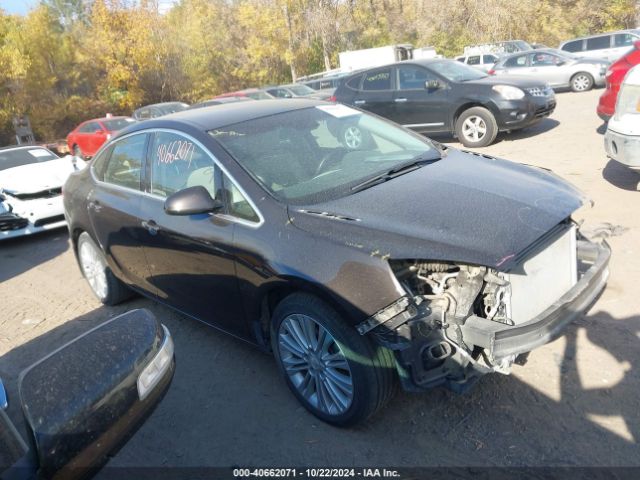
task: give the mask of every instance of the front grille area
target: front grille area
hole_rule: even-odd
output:
[[[12,213],[5,213],[0,215],[0,231],[9,231],[16,230],[24,228],[28,225],[28,220],[17,215]]]
[[[553,102],[549,102],[547,106],[544,106],[539,108],[535,110],[534,116],[537,118],[542,118],[550,115],[554,110],[556,105],[556,101],[551,101]]]
[[[526,89],[529,94],[535,97],[542,97],[549,96],[553,94],[553,90],[549,87],[542,88],[538,87],[534,87]]]
[[[45,218],[37,220],[34,224],[35,227],[38,227],[57,222],[62,221],[65,219],[63,214]]]
[[[17,193],[18,194],[12,194],[13,197],[20,200],[24,200],[43,199],[56,197],[62,194],[62,187],[53,188],[45,190],[38,192],[21,194]]]

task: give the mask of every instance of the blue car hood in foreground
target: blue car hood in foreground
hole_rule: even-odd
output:
[[[288,207],[292,224],[303,230],[386,258],[444,260],[488,266],[506,271],[516,256],[578,209],[586,199],[577,189],[554,174],[544,170],[486,156],[458,151],[450,148],[441,160],[367,189],[339,199],[304,207]]]

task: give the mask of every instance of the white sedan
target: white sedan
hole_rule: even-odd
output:
[[[66,226],[62,201],[62,187],[70,173],[83,167],[83,162],[76,163],[72,156],[61,158],[45,148],[37,146],[14,146],[0,149],[0,240],[36,233]]]

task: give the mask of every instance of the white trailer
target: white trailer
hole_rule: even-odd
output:
[[[409,44],[404,44],[400,45],[392,45],[381,47],[352,51],[339,52],[340,72],[349,72],[361,69],[370,68],[392,63],[413,58],[413,46]]]

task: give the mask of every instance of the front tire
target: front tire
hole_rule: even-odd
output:
[[[78,260],[80,268],[92,291],[101,302],[106,305],[115,305],[132,296],[132,291],[125,286],[119,279],[117,279],[107,264],[106,260],[102,252],[92,239],[88,233],[84,232],[79,236],[77,244]]]
[[[473,107],[463,111],[456,121],[455,128],[456,135],[461,143],[466,147],[473,148],[489,146],[496,138],[498,131],[497,123],[492,113],[487,109],[483,107]]]
[[[592,89],[594,84],[594,80],[592,76],[588,73],[584,72],[579,72],[572,76],[570,82],[571,90],[574,92],[581,92],[588,91]]]
[[[394,393],[396,381],[395,364],[392,353],[388,350],[373,343],[366,337],[360,336],[353,327],[347,324],[334,309],[316,297],[308,294],[296,293],[283,300],[274,311],[271,326],[271,336],[272,348],[279,368],[289,388],[304,407],[321,420],[337,426],[350,426],[363,421],[376,413],[387,403]]]

